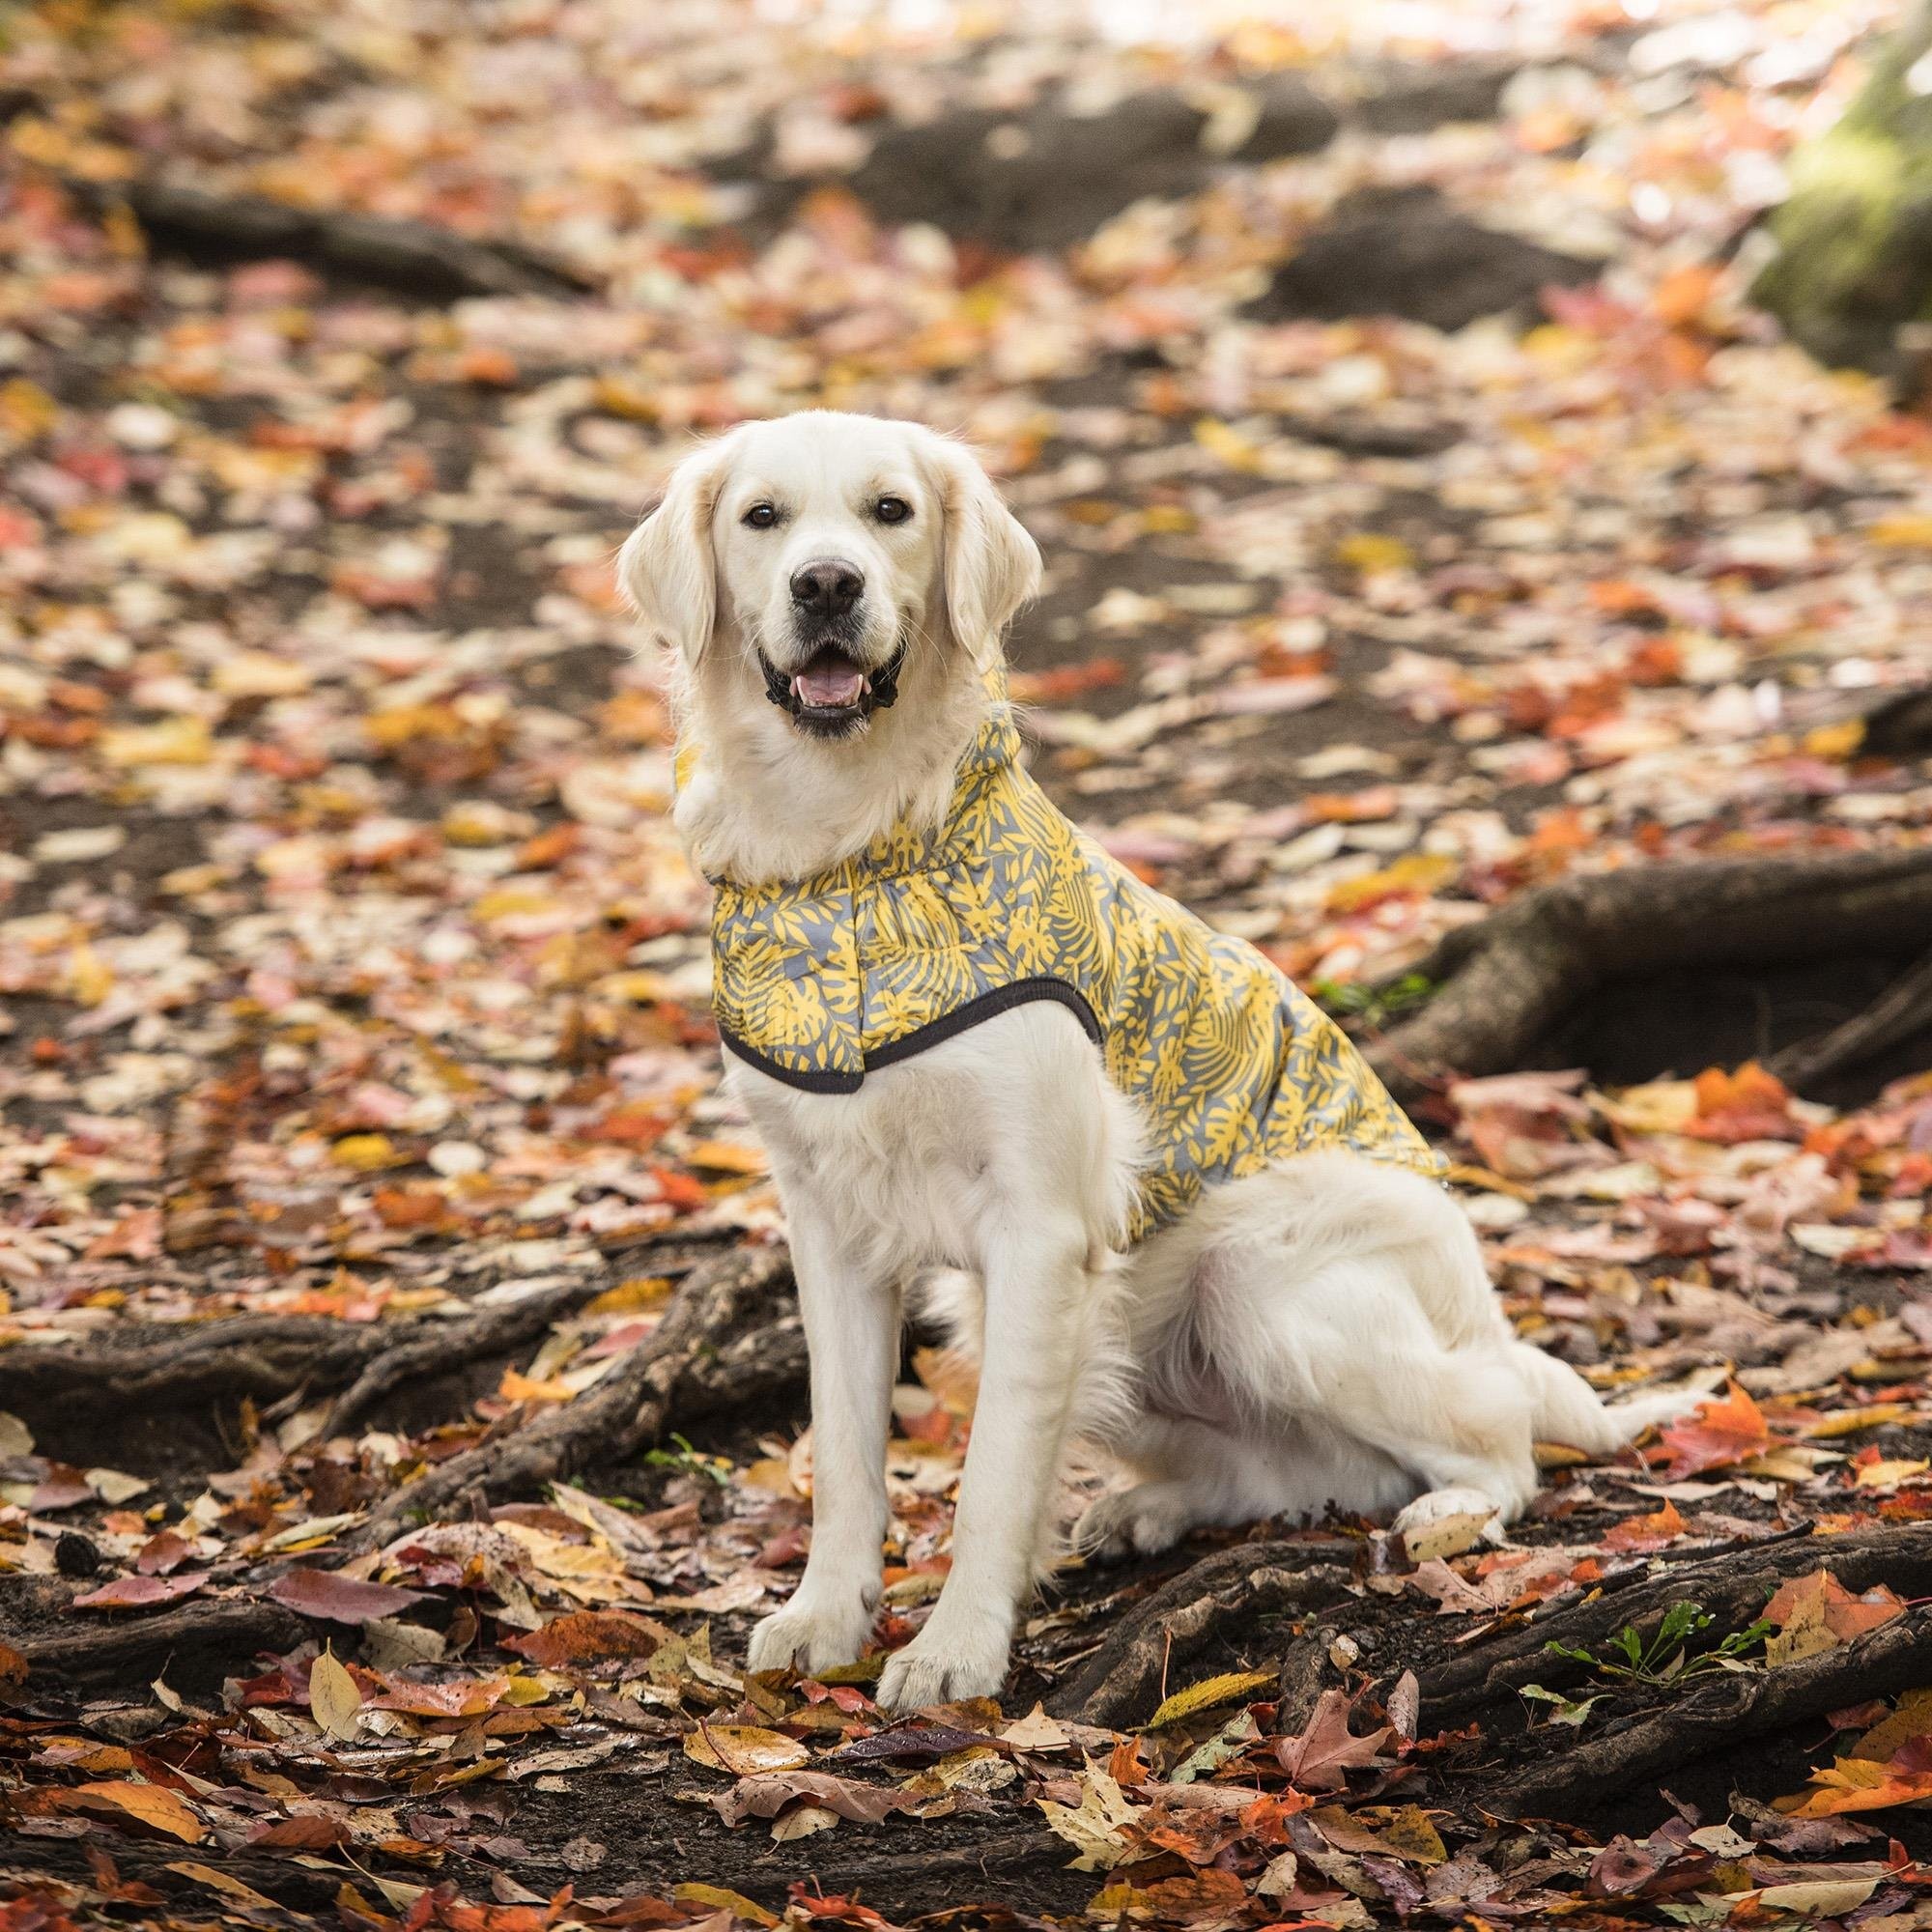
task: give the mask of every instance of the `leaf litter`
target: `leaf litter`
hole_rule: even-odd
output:
[[[581,1286],[555,1321],[424,1407],[396,1390],[337,1431],[327,1388],[246,1398],[173,1453],[117,1418],[0,1420],[0,1798],[12,1834],[0,1925],[239,1921],[518,1932],[554,1925],[867,1924],[992,1896],[988,1841],[1027,1839],[1007,1922],[1203,1927],[1401,1922],[1925,1923],[1932,1713],[1912,1688],[1831,1714],[1828,1744],[1754,1783],[1574,1824],[1502,1827],[1481,1810],[1486,1747],[1338,1638],[1319,1695],[1292,1703],[1280,1627],[1180,1670],[1125,1733],[1038,1708],[1154,1579],[1068,1571],[1031,1621],[1009,1699],[890,1723],[857,1669],[801,1683],[742,1673],[744,1632],[795,1579],[809,1538],[810,1441],[778,1414],[526,1501],[447,1512],[370,1549],[356,1534],[399,1483],[584,1397],[649,1339],[692,1253],[779,1231],[763,1156],[716,1089],[703,899],[668,826],[671,721],[613,597],[609,555],[691,433],[808,402],[923,415],[973,435],[1055,564],[1015,653],[1045,782],[1125,863],[1264,947],[1355,1024],[1386,1024],[1407,970],[1446,932],[1536,884],[1657,860],[1923,845],[1932,786],[1875,722],[1927,678],[1932,492],[1924,420],[1776,341],[1730,242],[1776,193],[1792,142],[1844,101],[1878,6],[1663,4],[1539,21],[1526,11],[1320,6],[1159,48],[1016,19],[951,69],[916,29],[764,16],[722,52],[715,23],[607,5],[464,17],[268,10],[231,28],[197,8],[26,10],[0,58],[10,91],[0,522],[0,1337],[10,1352],[102,1348],[245,1317],[396,1335]],[[1614,1464],[1545,1445],[1549,1487],[1507,1546],[1451,1535],[1406,1565],[1371,1524],[1276,1527],[1350,1545],[1350,1599],[1434,1655],[1698,1555],[1808,1530],[1819,1561],[1766,1603],[1765,1670],[1801,1666],[1919,1612],[1833,1575],[1832,1539],[1931,1519],[1932,1081],[1910,1072],[1834,1107],[1793,1095],[1744,1048],[1652,1078],[1531,1071],[1452,1086],[1435,1113],[1518,1328],[1615,1391],[1695,1377],[1708,1399]],[[1079,246],[1022,257],[871,213],[855,187],[877,142],[955,99],[1011,114],[1062,90],[1100,106],[1154,79],[1194,91],[1228,148],[1263,79],[1503,50],[1513,71],[1495,115],[1218,173],[1175,198],[1126,205]],[[1238,311],[1273,269],[1362,187],[1420,189],[1610,263],[1601,281],[1450,333],[1389,318],[1256,323]],[[151,256],[100,187],[186,156],[198,185],[550,244],[595,292],[414,305],[276,260],[210,268]],[[930,1358],[895,1396],[885,1647],[910,1636],[940,1587],[972,1397],[953,1367]],[[220,1657],[153,1659],[102,1695],[37,1660],[59,1634],[213,1613],[240,1634]],[[764,137],[808,191],[763,215],[724,161]],[[1627,1714],[1573,1688],[1528,1701],[1579,1745]],[[1408,434],[1392,454],[1350,448],[1364,422]]]

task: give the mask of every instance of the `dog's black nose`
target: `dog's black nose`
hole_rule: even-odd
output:
[[[802,611],[824,620],[843,615],[857,602],[864,588],[864,577],[849,564],[838,560],[817,560],[802,566],[790,579],[790,592],[795,605]]]

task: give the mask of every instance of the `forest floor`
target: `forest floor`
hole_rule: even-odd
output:
[[[1511,1066],[1407,1083],[1487,1242],[1512,1320],[1610,1392],[1696,1377],[1710,1402],[1610,1464],[1548,1445],[1548,1487],[1503,1547],[1458,1523],[1419,1549],[1360,1520],[1264,1524],[1118,1569],[1067,1563],[1029,1614],[1004,1695],[893,1722],[867,1699],[878,1658],[821,1683],[743,1674],[746,1633],[796,1581],[810,1521],[803,1350],[764,1157],[716,1089],[702,892],[668,827],[671,724],[613,595],[611,554],[694,433],[809,403],[914,416],[971,435],[1048,557],[1047,590],[1011,640],[1038,773],[1063,806],[1146,878],[1255,942],[1387,1052],[1444,937],[1544,888],[1707,861],[1904,863],[1932,850],[1932,425],[1868,380],[1810,364],[1745,298],[1791,144],[1841,105],[1883,5],[1302,7],[1295,26],[1134,49],[1033,11],[1000,34],[937,43],[700,6],[124,8],[72,1],[12,15],[0,68],[0,1928],[140,1923],[515,1932],[546,1926],[1653,1924],[1932,1924],[1932,1032],[1912,1023],[1861,1059],[1801,1079],[1791,1051],[1865,1009],[1932,941],[1801,908],[1765,954],[1594,970]],[[943,1581],[971,1384],[914,1336],[895,1401],[885,1650],[916,1630]]]

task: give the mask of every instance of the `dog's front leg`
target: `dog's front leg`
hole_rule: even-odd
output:
[[[1044,1217],[1026,1235],[1014,1226],[991,1246],[986,1258],[984,1333],[979,1392],[954,1524],[952,1572],[925,1628],[886,1664],[879,1702],[894,1709],[916,1709],[956,1698],[996,1693],[1004,1680],[1016,1611],[1030,1589],[1079,1377],[1091,1284],[1088,1237],[1077,1224]]]
[[[851,1662],[861,1655],[875,1617],[882,1583],[882,1542],[888,1517],[885,1470],[891,1394],[898,1354],[899,1300],[896,1287],[869,1280],[839,1254],[832,1235],[809,1209],[789,1201],[793,1258],[810,1356],[812,1426],[813,1536],[802,1580],[788,1604],[757,1624],[747,1658],[753,1671],[795,1666],[807,1673]]]

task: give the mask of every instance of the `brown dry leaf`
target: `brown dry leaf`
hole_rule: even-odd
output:
[[[806,1771],[783,1771],[743,1777],[727,1792],[715,1795],[712,1801],[724,1824],[735,1826],[750,1818],[774,1818],[796,1799],[809,1799],[813,1806],[858,1822],[876,1824],[902,1806],[905,1798],[896,1791],[824,1773]]]
[[[556,1617],[538,1630],[505,1640],[504,1647],[546,1668],[572,1668],[613,1660],[640,1660],[650,1658],[670,1636],[670,1631],[652,1620],[621,1611],[579,1611]]]
[[[1350,1813],[1333,1805],[1321,1806],[1307,1814],[1330,1844],[1343,1852],[1385,1856],[1426,1866],[1443,1862],[1448,1855],[1441,1837],[1427,1813],[1413,1804],[1395,1809],[1371,1805]]]
[[[1296,1788],[1316,1793],[1344,1789],[1347,1770],[1374,1765],[1382,1743],[1393,1734],[1386,1724],[1362,1738],[1351,1734],[1348,1722],[1353,1700],[1343,1690],[1331,1690],[1322,1692],[1305,1729],[1298,1735],[1278,1740],[1275,1748],[1280,1763]]]

